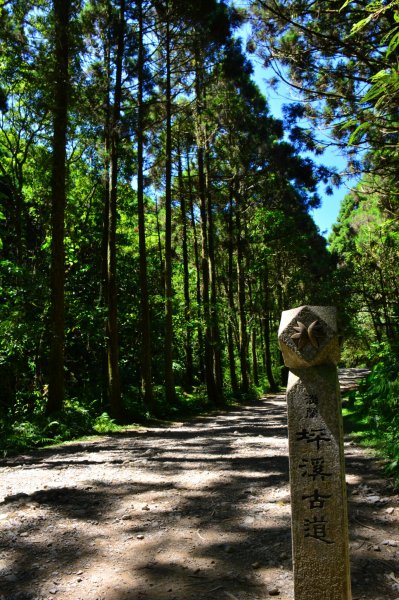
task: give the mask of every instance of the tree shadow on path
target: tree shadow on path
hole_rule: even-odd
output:
[[[225,413],[197,419],[180,426],[150,429],[56,448],[4,461],[1,468],[1,491],[6,500],[0,504],[0,524],[4,524],[0,560],[0,594],[7,600],[57,597],[66,600],[212,600],[216,598],[265,599],[274,588],[281,599],[293,600],[286,417],[284,396],[267,397],[262,402]],[[380,476],[378,463],[348,442],[346,446],[352,555],[353,597],[363,600],[394,599],[399,597],[390,574],[397,576],[397,547],[381,543],[387,540],[395,541],[394,516],[386,511],[397,498]]]

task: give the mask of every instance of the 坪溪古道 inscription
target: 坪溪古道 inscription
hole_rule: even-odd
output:
[[[303,306],[283,313],[279,331],[279,342],[286,365],[290,370],[287,392],[293,549],[295,600],[351,600],[350,585],[347,514],[340,397],[336,365],[339,359],[339,346],[336,328],[336,316],[334,307]]]

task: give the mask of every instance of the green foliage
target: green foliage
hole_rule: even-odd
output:
[[[371,372],[360,385],[358,390],[350,393],[346,413],[346,420],[360,436],[376,447],[387,460],[386,471],[395,478],[397,485],[399,485],[399,359],[398,348],[396,351],[386,344],[373,344],[369,358],[373,364]]]
[[[93,409],[82,405],[76,399],[66,401],[65,408],[62,412],[53,414],[50,418],[44,414],[43,407],[39,409],[40,405],[37,401],[35,412],[24,419],[19,414],[12,420],[4,415],[0,421],[0,447],[3,454],[12,453],[58,443],[93,433],[94,426],[96,422],[93,416]]]
[[[370,75],[369,81],[370,86],[360,100],[363,105],[373,107],[380,123],[383,114],[391,126],[397,126],[395,115],[396,107],[399,90],[399,79],[397,69],[397,49],[399,45],[399,5],[398,0],[386,3],[379,0],[373,0],[364,9],[369,15],[355,23],[352,28],[351,35],[355,35],[386,16],[390,19],[393,14],[396,25],[381,36],[382,53],[385,63],[383,68]],[[349,145],[359,142],[372,126],[372,119],[365,121],[356,127],[349,140]],[[343,127],[351,127],[355,123],[349,119]],[[353,0],[348,0],[343,7],[344,8]]]
[[[115,423],[114,419],[111,419],[108,413],[104,412],[95,419],[93,425],[93,429],[98,433],[106,433],[120,431],[122,428]]]
[[[273,65],[273,72],[281,73],[283,79],[291,83],[304,102],[298,125],[293,129],[297,139],[307,143],[309,148],[317,148],[317,124],[320,131],[328,130],[338,147],[348,154],[350,171],[359,171],[364,164],[366,172],[386,173],[390,171],[397,175],[397,160],[398,126],[397,111],[399,88],[398,70],[399,20],[398,0],[374,0],[363,2],[333,0],[326,2],[304,2],[300,0],[263,0],[259,2],[254,0],[251,4],[252,8],[253,33],[256,41],[256,51],[267,65]],[[323,140],[321,135],[320,142],[321,146],[330,145],[330,140]],[[378,156],[382,150],[384,154],[384,163]],[[307,131],[307,123],[311,123],[309,135]]]
[[[48,419],[46,429],[51,435],[54,441],[60,441],[80,436],[86,434],[91,430],[93,423],[92,411],[90,406],[85,406],[76,399],[66,400],[63,412],[53,414]]]
[[[399,234],[397,218],[392,218],[392,202],[393,196],[383,178],[369,176],[360,182],[353,192],[346,197],[342,205],[337,224],[333,227],[333,233],[330,239],[332,253],[336,254],[340,267],[337,274],[343,277],[346,295],[344,311],[349,318],[347,322],[346,353],[354,359],[350,364],[367,363],[367,349],[374,341],[394,343],[399,331],[398,326],[399,304],[398,290],[399,280],[396,266],[399,256]]]
[[[187,393],[180,387],[176,387],[176,400],[173,406],[168,403],[165,397],[165,391],[163,386],[155,386],[154,390],[157,408],[155,417],[168,420],[175,420],[205,413],[211,411],[215,407],[207,395],[205,386],[198,387],[191,393]]]
[[[0,421],[0,450],[3,456],[20,452],[24,450],[42,446],[52,442],[52,438],[46,435],[41,424],[29,421],[23,421],[10,424],[4,419]]]
[[[54,23],[51,2],[39,3],[41,8],[15,0],[5,5],[6,28],[1,20],[0,87],[7,95],[8,110],[0,115],[0,381],[0,411],[4,451],[32,448],[89,434],[117,431],[109,395],[110,374],[105,350],[110,336],[109,324],[111,252],[115,247],[117,312],[113,330],[119,358],[121,421],[145,422],[152,418],[177,419],[214,410],[216,402],[209,380],[215,378],[226,403],[251,402],[280,379],[279,351],[275,338],[281,310],[303,303],[341,303],[346,291],[343,268],[336,276],[336,263],[308,212],[318,205],[317,187],[320,181],[327,185],[327,172],[297,152],[306,148],[319,152],[310,135],[287,136],[281,121],[270,116],[266,100],[250,76],[252,69],[237,40],[228,34],[240,21],[224,3],[207,0],[203,2],[171,2],[169,8],[182,8],[166,14],[160,3],[126,3],[125,43],[121,116],[116,127],[110,122],[115,97],[118,2],[78,2],[71,13],[67,159],[67,194],[63,230],[65,261],[65,348],[57,355],[64,363],[66,401],[64,411],[45,417],[49,394],[49,347],[53,336],[50,283],[53,248],[52,153],[54,98]],[[171,242],[173,334],[165,335],[165,246]],[[165,397],[165,339],[173,345],[172,365],[177,397],[168,403]],[[113,174],[112,188],[117,190],[115,241],[105,201]],[[283,44],[298,47],[299,59],[306,58],[302,33],[289,31]],[[165,96],[171,96],[172,148],[167,149]],[[171,81],[165,73],[166,29],[170,34]],[[172,172],[172,207],[166,211],[166,181]],[[110,166],[111,142],[117,142],[118,169]],[[149,306],[150,333],[144,335],[144,304]],[[143,380],[153,385],[154,402],[143,394]],[[139,7],[143,8],[143,44],[139,34]],[[139,177],[142,146],[145,180]],[[139,186],[145,200],[139,211]],[[150,347],[149,356],[142,352],[146,341]]]

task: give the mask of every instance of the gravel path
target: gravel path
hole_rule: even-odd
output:
[[[162,428],[146,428],[84,442],[74,443],[4,460],[0,464],[0,599],[119,600],[259,600],[275,596],[283,600],[293,600],[286,418],[284,395],[275,395],[234,411]],[[349,501],[353,590],[353,600],[399,600],[399,559],[398,497],[387,481],[380,478],[381,466],[371,455],[348,440],[345,444]],[[359,373],[352,371],[342,372],[342,384],[351,387]]]

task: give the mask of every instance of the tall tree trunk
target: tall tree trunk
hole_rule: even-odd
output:
[[[234,233],[233,210],[233,193],[231,189],[230,194],[229,205],[228,228],[229,237],[228,246],[228,277],[227,281],[229,313],[230,313],[228,324],[228,348],[229,366],[231,387],[233,394],[237,395],[239,391],[236,369],[235,356],[235,349],[232,319],[236,312],[234,300]]]
[[[257,352],[256,342],[257,338],[257,332],[254,324],[251,331],[251,344],[252,362],[252,366],[253,382],[255,386],[259,386],[259,375],[258,371]]]
[[[283,285],[282,287],[283,278],[282,257],[284,256],[281,251],[281,246],[279,251],[276,254],[275,265],[277,285],[276,297],[277,303],[277,314],[281,314],[285,307]],[[288,367],[285,366],[283,357],[281,351],[279,351],[280,378],[280,382],[283,387],[287,386],[289,371]],[[271,348],[270,347],[270,342],[267,342],[267,347]],[[270,327],[269,322],[267,327]]]
[[[190,163],[189,150],[187,147],[187,153],[186,160],[188,179],[190,216],[193,235],[194,256],[196,271],[196,290],[197,312],[198,327],[197,331],[198,343],[198,370],[200,379],[203,383],[205,380],[204,355],[204,346],[203,331],[201,325],[201,307],[202,303],[201,296],[201,274],[198,243],[197,230],[195,216],[192,181]]]
[[[363,293],[363,297],[366,304],[373,324],[375,336],[379,344],[382,342],[382,326],[378,311],[374,311],[373,306],[365,285],[364,280],[362,280],[361,283]]]
[[[104,145],[105,160],[104,169],[104,182],[103,180],[104,192],[103,227],[102,231],[101,254],[102,259],[101,270],[100,302],[107,310],[108,302],[108,246],[109,224],[109,207],[110,185],[109,170],[110,172],[110,138],[111,108],[110,104],[111,68],[111,40],[110,25],[108,21],[103,49],[106,85],[105,102]],[[108,411],[108,353],[107,330],[107,317],[105,317],[104,324],[104,329],[105,333],[102,351],[102,408]],[[109,8],[108,10],[108,20],[110,19]]]
[[[107,275],[108,318],[107,322],[108,390],[111,416],[120,422],[123,420],[123,409],[120,390],[118,326],[117,303],[116,254],[117,204],[117,188],[119,145],[119,134],[122,87],[122,68],[124,49],[125,15],[125,0],[120,0],[117,37],[114,101],[111,121],[110,144],[111,142],[110,155],[108,222]]]
[[[244,264],[244,255],[243,246],[244,242],[242,238],[241,225],[241,206],[239,202],[236,211],[236,224],[237,246],[237,270],[238,292],[239,318],[239,351],[240,357],[241,379],[240,389],[243,394],[249,393],[248,356],[248,338],[247,329],[246,306],[245,281]]]
[[[23,253],[23,243],[22,222],[23,206],[22,185],[20,190],[19,188],[15,194],[15,226],[16,238],[15,242],[16,256],[16,265],[22,265]],[[16,284],[19,285],[19,274],[17,271],[17,279]],[[55,134],[55,128],[54,131]]]
[[[265,265],[263,281],[264,297],[264,316],[263,320],[264,330],[265,352],[265,362],[266,372],[271,392],[278,392],[278,386],[274,378],[272,367],[271,347],[270,346],[271,341],[270,338],[270,314],[271,316],[270,304],[269,271],[266,263]]]
[[[272,367],[272,363],[270,343],[270,312],[266,308],[265,313],[263,320],[264,330],[265,352],[265,364],[267,377],[269,384],[271,392],[278,392],[278,386],[274,378]]]
[[[108,234],[109,226],[108,222],[109,216],[109,164],[108,160],[109,152],[109,130],[106,126],[105,137],[105,149],[106,159],[105,170],[104,193],[103,225],[101,247],[102,259],[101,272],[102,278],[100,296],[101,306],[107,309],[108,303],[108,269],[107,265],[108,251]],[[102,362],[101,367],[102,382],[101,391],[102,396],[101,403],[103,409],[108,411],[108,369],[107,316],[104,319],[104,330],[105,334],[101,351],[101,358]]]
[[[173,296],[172,281],[172,191],[171,187],[172,181],[172,125],[171,121],[172,117],[171,112],[172,105],[171,92],[171,41],[170,24],[169,3],[167,0],[166,5],[166,87],[165,91],[166,103],[166,152],[165,175],[165,239],[164,262],[165,292],[165,326],[164,349],[165,389],[166,401],[171,405],[175,404],[175,395],[173,365],[173,311],[172,300]]]
[[[217,391],[217,395],[215,399],[216,404],[223,405],[223,380],[221,350],[221,345],[218,316],[217,301],[216,267],[215,258],[214,228],[213,221],[212,199],[211,186],[210,162],[208,144],[206,144],[206,184],[207,206],[208,245],[209,261],[210,291],[210,319],[214,369],[214,375]]]
[[[251,335],[251,347],[252,369],[252,380],[255,386],[259,386],[259,377],[257,355],[257,349],[256,345],[257,337],[256,320],[254,317],[252,320]],[[248,282],[249,302],[251,315],[255,316],[256,313],[253,301],[252,286],[251,280]]]
[[[68,96],[69,78],[68,74],[69,56],[69,38],[68,34],[70,10],[70,0],[54,0],[53,4],[54,16],[55,38],[54,108],[53,157],[51,187],[52,204],[51,227],[52,232],[50,285],[51,289],[51,340],[49,362],[49,378],[48,401],[46,410],[50,414],[63,408],[64,396],[64,345],[65,335],[64,331],[65,317],[65,252],[64,247],[65,225],[64,221],[66,200],[66,149],[68,114]]]
[[[163,289],[165,287],[164,268],[164,264],[162,244],[161,233],[161,226],[159,216],[158,199],[156,196],[155,201],[155,211],[156,223],[157,237],[158,249],[159,263],[159,267],[161,274],[161,280],[160,284]]]
[[[208,242],[207,213],[207,206],[205,184],[204,159],[204,147],[198,146],[198,168],[201,224],[201,249],[202,295],[203,310],[205,325],[204,353],[205,365],[205,377],[208,396],[211,402],[218,404],[218,391],[214,374],[214,357],[212,345],[213,341],[212,336],[210,307],[210,284],[209,265]]]
[[[210,267],[209,263],[208,226],[208,207],[206,186],[205,165],[205,149],[206,145],[203,118],[203,88],[201,78],[200,53],[197,49],[196,56],[196,63],[195,86],[196,92],[197,134],[198,189],[200,202],[201,244],[202,299],[205,324],[204,353],[205,375],[208,396],[211,402],[217,405],[219,404],[219,394],[215,376],[215,370],[213,346],[213,334],[211,318],[210,297]]]
[[[183,182],[183,172],[180,139],[178,140],[178,168],[179,190],[181,214],[182,226],[182,240],[183,262],[183,280],[184,302],[185,336],[184,347],[185,345],[185,375],[184,388],[188,393],[192,393],[193,381],[193,363],[192,340],[192,334],[190,321],[191,319],[191,308],[189,282],[188,244],[187,241],[187,214],[185,192]]]
[[[380,284],[380,295],[381,301],[384,317],[384,322],[385,332],[387,340],[392,341],[394,336],[393,334],[393,330],[388,306],[389,302],[387,296],[383,274],[382,270],[378,265],[376,268]]]
[[[142,0],[137,0],[139,33],[138,63],[137,67],[138,71],[138,115],[137,138],[137,169],[138,167],[137,182],[138,221],[139,237],[139,269],[141,316],[142,351],[141,368],[142,386],[145,406],[152,410],[155,409],[152,385],[152,374],[151,363],[152,359],[151,344],[151,331],[147,268],[147,256],[145,234],[144,180],[143,176],[144,160],[143,162],[144,140],[144,109],[143,102],[144,80],[144,55],[143,32],[143,11]]]

